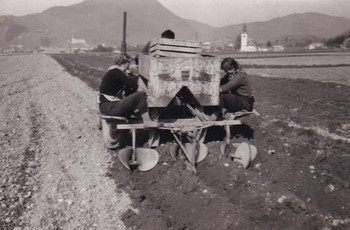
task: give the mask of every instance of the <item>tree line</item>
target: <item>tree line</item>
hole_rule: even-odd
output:
[[[332,48],[350,48],[350,29],[342,34],[334,37],[327,40],[325,44],[329,47]]]

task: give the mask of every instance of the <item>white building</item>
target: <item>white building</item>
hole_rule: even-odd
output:
[[[273,45],[272,48],[273,51],[283,51],[284,50],[284,46],[280,45]]]
[[[74,35],[73,35],[70,42],[72,44],[78,44],[87,45],[87,43],[85,39],[83,39],[75,38]]]
[[[308,47],[309,51],[310,50],[321,48],[325,48],[325,44],[324,44],[320,42],[315,42],[311,43]]]
[[[66,52],[83,52],[87,51],[91,48],[90,46],[85,39],[81,38],[77,38],[73,35],[71,39],[67,41],[68,45]],[[64,50],[61,51],[64,52]]]

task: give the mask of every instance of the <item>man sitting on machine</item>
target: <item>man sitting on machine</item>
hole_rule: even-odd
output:
[[[139,113],[144,123],[145,127],[158,127],[159,123],[150,119],[146,98],[146,93],[147,89],[145,85],[143,85],[141,81],[138,81],[138,77],[133,75],[129,75],[127,71],[132,60],[129,56],[125,55],[115,57],[114,61],[114,65],[110,66],[103,78],[100,87],[100,104],[99,106],[101,114],[112,116],[116,116],[127,117],[135,113]]]
[[[210,120],[217,120],[220,115],[223,116],[245,110],[249,112],[253,111],[254,99],[252,91],[252,87],[247,74],[240,67],[237,61],[232,58],[228,57],[223,59],[221,63],[221,69],[225,71],[225,76],[221,79],[220,84],[220,101],[219,106],[221,110],[220,112],[215,112],[211,115]],[[228,115],[224,118],[230,118]]]

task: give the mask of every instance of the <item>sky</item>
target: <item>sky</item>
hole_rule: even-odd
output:
[[[293,13],[318,12],[334,16],[341,16],[350,18],[350,0],[158,0],[161,4],[180,17],[188,19],[193,19],[206,24],[219,27],[234,24],[238,24],[246,22],[267,21],[273,18],[280,17]],[[39,13],[53,6],[63,6],[75,4],[84,0],[0,0],[0,15],[13,15],[18,16],[33,13]]]

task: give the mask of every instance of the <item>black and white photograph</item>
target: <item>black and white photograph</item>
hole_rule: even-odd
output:
[[[346,0],[0,0],[0,230],[350,230],[350,1]]]

